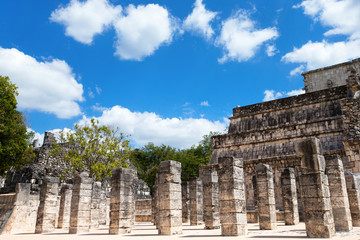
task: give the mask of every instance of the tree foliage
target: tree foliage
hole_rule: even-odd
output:
[[[154,184],[159,165],[161,161],[169,160],[173,160],[181,162],[182,166],[182,181],[188,181],[192,177],[197,177],[199,173],[199,166],[208,164],[210,160],[212,152],[211,145],[211,136],[217,135],[219,133],[210,132],[210,134],[204,136],[197,146],[193,146],[188,149],[178,149],[168,146],[164,145],[156,146],[152,143],[146,145],[140,149],[136,149],[131,153],[130,160],[133,165],[137,168],[139,178],[145,181],[151,188]]]
[[[34,160],[35,156],[31,147],[30,148],[31,143],[29,141],[33,133],[27,133],[27,128],[24,122],[24,118],[21,112],[17,111],[17,103],[16,96],[18,95],[17,88],[10,80],[9,77],[4,77],[0,76],[0,175],[4,175],[9,170],[14,167],[17,168],[21,167],[25,163],[30,162]]]
[[[127,168],[129,167],[125,160],[128,159],[131,149],[126,135],[106,126],[99,126],[99,122],[94,119],[90,119],[91,126],[83,126],[76,124],[73,131],[61,131],[59,135],[58,143],[52,143],[52,154],[56,155],[60,154],[64,162],[65,167],[63,177],[72,177],[73,174],[77,172],[88,171],[92,177],[94,177],[99,180],[107,176],[111,176],[111,170],[114,168],[123,167]]]

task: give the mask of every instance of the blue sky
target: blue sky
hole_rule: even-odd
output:
[[[18,106],[27,118],[28,126],[39,135],[46,131],[73,127],[74,123],[84,124],[94,116],[103,124],[120,128],[124,133],[131,134],[132,146],[141,146],[149,142],[183,148],[197,143],[203,135],[213,131],[223,131],[226,127],[233,108],[302,93],[303,82],[301,72],[353,59],[360,56],[360,2],[356,0],[280,0],[276,1],[258,0],[247,1],[231,0],[169,0],[165,1],[123,0],[51,0],[0,0],[0,74],[7,76],[19,87]]]

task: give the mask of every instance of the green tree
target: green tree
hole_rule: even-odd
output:
[[[18,94],[16,85],[12,83],[9,78],[0,76],[0,175],[3,175],[12,168],[19,168],[26,163],[34,160],[35,156],[29,142],[32,135],[31,133],[27,133],[27,128],[24,122],[24,118],[21,112],[17,111],[17,102],[16,97]]]
[[[151,142],[140,149],[136,149],[131,153],[130,160],[137,169],[139,178],[145,181],[151,188],[154,184],[160,162],[166,160],[173,160],[181,162],[182,166],[182,181],[188,181],[192,177],[197,177],[199,174],[199,166],[209,164],[212,152],[211,143],[211,137],[220,134],[216,132],[211,132],[207,135],[204,135],[202,139],[197,146],[194,145],[190,148],[181,150],[164,145],[156,146]]]
[[[138,177],[143,180],[148,184],[151,189],[154,184],[157,172],[158,172],[158,167],[161,161],[168,160],[176,160],[177,149],[169,146],[164,145],[156,146],[152,143],[148,143],[148,144],[144,146],[140,149],[136,149],[132,152],[130,156],[130,160],[137,169],[138,173]]]
[[[131,149],[126,135],[106,126],[99,126],[99,122],[94,119],[90,119],[91,126],[83,126],[76,124],[73,131],[60,131],[58,143],[52,143],[52,154],[56,155],[60,154],[65,163],[65,167],[63,177],[70,177],[77,172],[88,171],[92,177],[94,177],[99,180],[107,176],[111,176],[111,170],[114,168],[123,167],[127,168],[129,167],[125,160],[128,159]]]

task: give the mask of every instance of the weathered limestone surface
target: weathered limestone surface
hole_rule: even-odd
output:
[[[285,225],[295,225],[299,223],[298,203],[297,194],[296,183],[295,172],[294,168],[285,168],[281,175],[282,192],[284,207],[284,217]]]
[[[328,178],[331,202],[334,219],[336,231],[348,231],[352,230],[352,222],[350,209],[347,191],[346,186],[346,182],[343,168],[343,164],[341,159],[339,155],[330,155],[325,158],[326,160],[326,174]]]
[[[185,223],[189,222],[190,216],[190,206],[189,189],[189,182],[187,181],[183,182],[182,183],[182,218],[182,222]]]
[[[189,182],[189,187],[190,207],[190,225],[200,225],[204,223],[203,218],[203,198],[202,193],[203,195],[203,189],[202,182],[200,178],[191,178]]]
[[[109,234],[119,234],[130,233],[132,225],[133,219],[133,206],[135,202],[133,190],[133,183],[136,172],[132,169],[118,168],[112,170],[111,185],[111,191],[110,214],[110,219]]]
[[[258,203],[257,205],[258,197],[258,193],[256,181],[256,175],[248,174],[244,175],[249,177],[244,179],[248,180],[246,182],[245,180],[246,187],[247,213],[247,222],[250,223],[258,223],[259,219],[258,214]],[[252,192],[248,191],[248,189],[252,189]],[[253,202],[250,205],[249,202]]]
[[[91,211],[91,200],[93,184],[93,179],[89,177],[89,173],[83,172],[75,175],[72,194],[71,203],[70,222],[69,233],[72,234],[84,233],[89,232],[90,227]]]
[[[101,194],[101,182],[97,181],[93,183],[93,187],[91,201],[91,220],[90,229],[96,229],[99,227],[100,213]]]
[[[357,186],[355,176],[349,171],[348,170],[345,174],[348,197],[350,206],[350,210],[352,219],[352,225],[358,227],[360,227],[360,199],[359,190]]]
[[[38,205],[39,207],[39,195],[33,195],[30,193],[31,183],[16,183],[15,193],[1,194],[0,197],[0,234],[32,233],[34,233],[36,224]]]
[[[181,187],[181,164],[182,163],[170,160],[168,161],[162,161],[159,166],[158,179],[158,216],[158,231],[159,235],[173,235],[182,234],[182,210]]]
[[[59,188],[59,178],[46,176],[43,183],[41,186],[40,195],[40,202],[38,210],[35,233],[46,233],[54,231],[56,227],[56,221],[58,210],[58,200],[57,200]]]
[[[345,63],[342,63],[331,66],[318,69],[302,73],[304,77],[304,81],[306,92],[312,92],[324,89],[345,85],[346,83],[347,74],[349,67],[355,68],[360,73],[360,59],[356,59]]]
[[[301,168],[302,174],[300,178],[301,190],[301,198],[303,202],[304,220],[305,218],[306,232],[308,237],[319,238],[331,238],[335,233],[335,226],[331,204],[329,186],[327,177],[325,174],[325,160],[322,154],[321,144],[318,138],[310,138],[303,140],[295,141],[295,148],[298,156],[301,157]]]
[[[224,236],[232,236],[245,235],[247,231],[246,224],[247,226],[246,205],[245,190],[244,177],[243,164],[243,160],[241,159],[230,157],[222,157],[218,159],[219,166],[218,170],[219,186],[219,205],[221,228],[221,234]]]
[[[69,229],[70,225],[70,216],[71,206],[72,190],[73,186],[70,184],[63,184],[60,191],[60,197],[61,197],[59,210],[58,223],[58,228],[67,229]]]
[[[267,230],[276,229],[276,214],[275,201],[274,184],[272,167],[266,164],[260,164],[256,166],[256,179],[257,187],[259,190],[257,195],[258,197],[257,206],[258,204],[259,221],[259,225],[261,230]]]
[[[218,193],[219,189],[218,182],[217,165],[207,165],[205,166],[200,166],[199,171],[199,176],[202,182],[203,194],[203,219],[205,223],[205,229],[216,229],[220,228],[219,205],[219,198]]]
[[[110,222],[106,220],[108,219],[109,212],[107,208],[108,202],[108,198],[106,193],[106,189],[105,186],[102,186],[100,193],[99,213],[99,225],[108,225],[106,224]]]
[[[152,189],[152,210],[153,216],[152,220],[154,225],[155,225],[157,229],[159,229],[158,222],[158,199],[159,201],[158,196],[158,175],[157,173],[155,180],[155,182]]]
[[[138,222],[151,222],[152,220],[152,200],[150,199],[138,199],[137,201],[136,199],[135,216],[135,221]]]

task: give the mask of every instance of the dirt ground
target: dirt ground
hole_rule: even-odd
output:
[[[294,226],[285,226],[283,222],[279,222],[277,230],[259,230],[259,224],[248,224],[248,232],[246,236],[230,237],[222,237],[220,229],[210,230],[205,230],[203,225],[195,226],[191,226],[188,224],[183,224],[183,234],[174,236],[162,236],[158,235],[155,226],[150,223],[136,223],[130,234],[122,235],[108,235],[108,228],[100,228],[94,231],[84,234],[72,235],[58,228],[54,233],[41,234],[24,234],[4,235],[0,235],[0,240],[53,240],[60,239],[65,240],[69,239],[92,240],[98,240],[103,239],[110,240],[114,239],[129,240],[173,239],[183,239],[200,240],[221,238],[223,240],[239,238],[244,239],[246,238],[251,239],[272,240],[281,239],[307,239],[304,222]],[[337,232],[336,236],[331,239],[351,240],[350,239],[360,240],[360,227],[356,227],[350,232]]]

